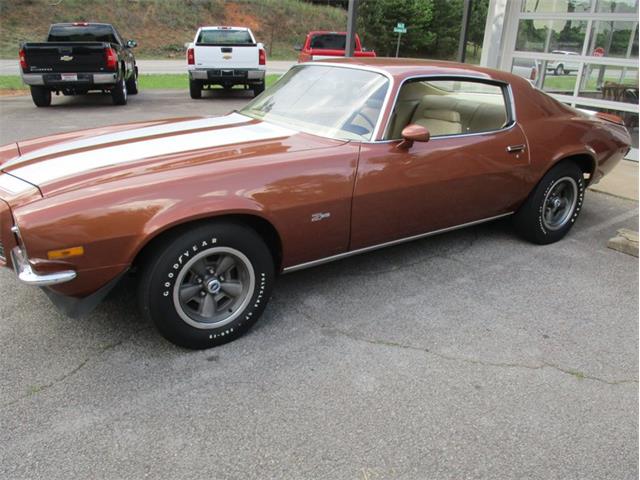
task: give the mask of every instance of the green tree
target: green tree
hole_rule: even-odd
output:
[[[398,22],[404,22],[408,30],[407,34],[402,35],[401,56],[408,56],[417,55],[426,50],[433,43],[434,35],[431,30],[433,15],[433,0],[362,0],[358,13],[358,31],[363,36],[363,41],[368,48],[374,48],[380,56],[394,56],[397,36],[392,30]]]

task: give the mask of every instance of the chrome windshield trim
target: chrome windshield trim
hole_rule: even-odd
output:
[[[353,256],[387,247],[396,245],[428,237],[487,222],[499,219],[513,214],[515,212],[508,212],[502,214],[470,222],[425,233],[394,240],[375,245],[353,250],[327,257],[287,267],[283,269],[283,273],[289,273],[304,269],[339,260]]]
[[[11,249],[11,256],[13,267],[20,281],[28,285],[43,287],[44,286],[54,285],[67,282],[76,278],[77,274],[75,271],[69,270],[45,274],[37,274],[32,268],[24,251],[18,246]]]

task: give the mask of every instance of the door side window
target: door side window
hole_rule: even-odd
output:
[[[399,93],[384,139],[389,140],[400,139],[402,130],[408,125],[415,124],[427,127],[432,137],[468,134],[495,131],[506,127],[510,121],[507,106],[505,87],[480,81],[464,80],[425,80],[418,79],[404,83]]]

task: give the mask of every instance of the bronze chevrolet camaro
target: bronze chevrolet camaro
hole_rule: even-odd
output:
[[[456,63],[376,58],[297,64],[272,87],[239,111],[220,117],[179,118],[120,125],[50,136],[0,147],[0,264],[14,269],[22,283],[43,287],[54,303],[69,315],[78,315],[94,307],[126,272],[137,272],[141,310],[171,342],[190,348],[206,348],[238,338],[260,317],[270,296],[277,272],[288,272],[378,248],[511,215],[517,233],[538,245],[558,241],[571,229],[581,209],[586,186],[600,180],[628,151],[631,137],[617,116],[584,112],[566,106],[531,86],[527,81],[507,73]]]

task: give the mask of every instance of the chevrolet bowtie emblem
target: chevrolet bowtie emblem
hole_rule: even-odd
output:
[[[60,60],[63,61],[67,62],[72,60],[73,58],[74,57],[69,55],[65,55],[60,57]]]
[[[232,56],[230,55],[223,55],[223,59],[228,60],[232,58]]]

